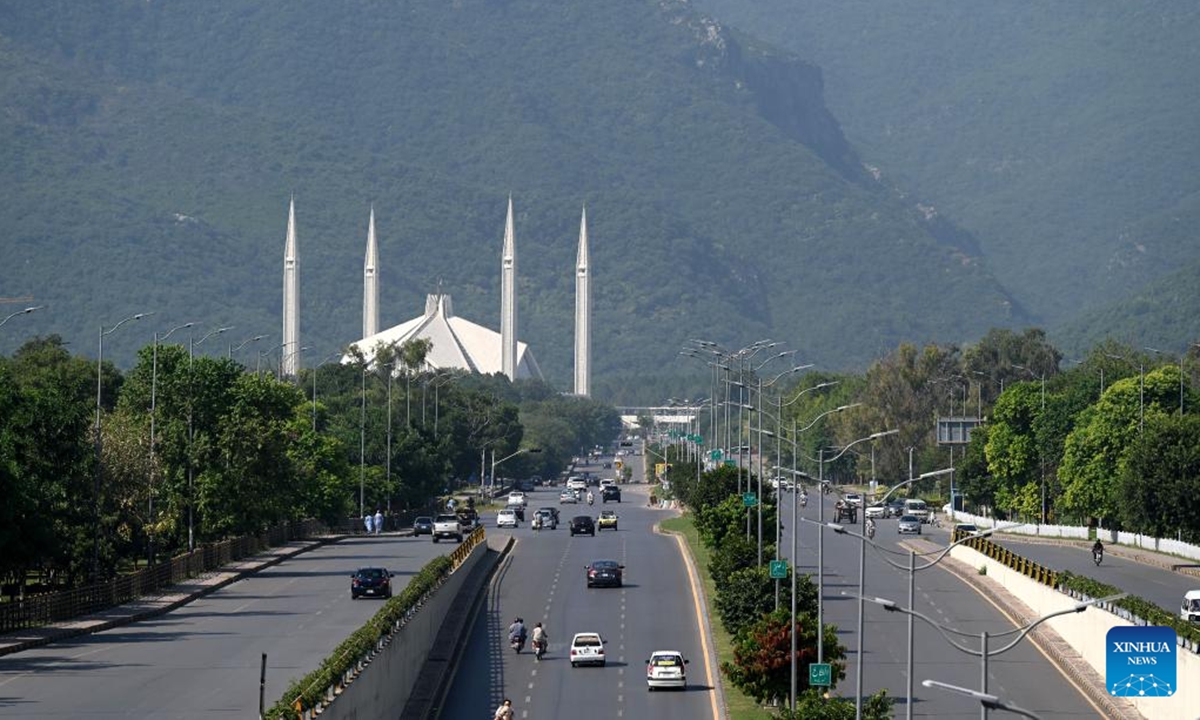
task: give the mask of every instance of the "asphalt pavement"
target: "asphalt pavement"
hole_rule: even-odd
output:
[[[452,720],[488,717],[506,696],[513,701],[517,718],[675,718],[692,720],[714,716],[714,678],[708,676],[698,618],[685,563],[675,538],[652,532],[653,524],[672,514],[649,506],[647,486],[625,485],[622,504],[557,505],[558,488],[540,488],[529,496],[530,507],[559,506],[564,523],[556,530],[533,532],[525,522],[512,533],[517,541],[506,566],[499,568],[486,603],[477,617],[441,717]],[[644,665],[652,650],[679,650],[689,659],[686,691],[647,691]],[[517,656],[506,642],[507,626],[520,615],[529,627],[541,621],[551,637],[548,654],[538,663],[529,649]],[[567,654],[573,633],[598,631],[606,641],[607,666],[572,668]],[[615,559],[625,565],[625,583],[623,588],[586,588],[584,565],[595,559]],[[596,536],[570,536],[565,523],[574,514],[598,515],[601,509],[617,510],[620,519],[618,531],[599,531]],[[488,533],[496,533],[493,516],[487,516]],[[605,476],[599,466],[584,468]]]
[[[0,715],[7,719],[105,717],[137,718],[173,718],[254,717],[257,713],[261,653],[267,653],[266,704],[273,704],[292,681],[316,668],[332,650],[380,608],[380,601],[369,598],[350,600],[350,575],[359,566],[384,566],[393,571],[396,592],[431,559],[456,547],[453,543],[432,544],[429,538],[386,535],[352,538],[320,547],[248,576],[224,588],[159,617],[25,651],[0,658]]]
[[[989,659],[989,691],[1047,718],[1097,717],[1098,712],[1028,638],[1005,653]],[[936,630],[918,619],[914,627],[914,717],[962,718],[978,714],[978,704],[966,698],[923,688],[920,681],[930,679],[970,688],[980,688],[980,659],[954,648]],[[948,571],[936,566],[916,573],[915,608],[939,623],[976,636],[985,631],[993,635],[1013,629],[1012,623],[994,606]],[[835,691],[850,698],[854,696],[857,601],[843,593],[858,594],[860,540],[825,530],[824,621],[838,626],[839,641],[848,649],[846,677]],[[867,602],[865,607],[864,637],[866,641],[863,687],[867,695],[885,687],[897,702],[897,717],[904,717],[907,640],[907,617]],[[867,547],[864,595],[882,597],[908,606],[907,571],[888,566],[879,553]],[[817,525],[800,523],[798,562],[801,573],[812,573],[817,580]],[[896,519],[878,521],[875,543],[896,552],[888,557],[906,568],[907,552],[899,543],[910,536],[898,536]],[[785,528],[784,555],[789,554],[793,494],[784,492],[782,505]],[[812,492],[807,507],[798,509],[801,517],[819,519],[818,494]],[[923,538],[945,544],[949,534],[926,527]],[[824,496],[826,520],[832,520],[835,495]],[[961,644],[978,650],[978,637],[955,637]],[[862,513],[857,524],[846,526],[857,533],[864,530]],[[997,638],[988,645],[993,651],[1002,645]]]
[[[1168,612],[1177,613],[1186,591],[1200,589],[1200,578],[1122,557],[1125,550],[1113,548],[1106,552],[1100,566],[1094,564],[1089,544],[1056,544],[1020,541],[1019,536],[1002,535],[995,538],[1001,545],[1029,559],[1056,570],[1065,570],[1106,583],[1155,603]]]

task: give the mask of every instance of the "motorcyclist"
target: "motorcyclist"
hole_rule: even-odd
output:
[[[522,618],[518,617],[514,621],[509,627],[508,632],[508,637],[510,644],[516,645],[518,653],[520,648],[524,644],[526,637],[526,630]]]
[[[493,720],[513,720],[514,716],[514,712],[511,700],[506,697],[495,712]]]
[[[587,493],[586,499],[588,504],[591,505],[594,503],[594,497],[593,492],[589,490]]]
[[[539,655],[545,652],[548,645],[548,635],[543,627],[542,622],[537,622],[532,633],[532,642],[536,653]]]
[[[807,507],[808,497],[807,492],[800,497],[802,507]]]
[[[1104,550],[1104,546],[1098,538],[1092,547],[1092,552],[1094,557],[1103,558]]]
[[[873,538],[876,528],[876,524],[874,518],[867,518],[866,523],[866,531],[868,538]]]
[[[531,525],[532,528],[535,532],[540,530],[542,526],[542,521],[541,514],[539,513],[534,515]]]

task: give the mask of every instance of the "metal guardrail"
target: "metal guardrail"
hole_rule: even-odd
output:
[[[969,539],[963,544],[1012,569],[1040,583],[1053,588],[1058,588],[1058,572],[1026,558],[985,537]],[[953,533],[952,540],[957,541],[969,535],[963,530],[956,528]]]
[[[120,576],[108,581],[74,589],[21,598],[0,604],[0,634],[77,618],[145,596],[157,593],[179,582],[257,553],[266,548],[315,535],[325,527],[319,521],[309,520],[275,527],[259,535],[241,537],[202,546],[190,553],[185,553],[140,571]]]
[[[485,541],[485,531],[482,525],[479,525],[466,536],[463,541],[449,556],[452,562],[451,572],[457,570],[466,560],[477,545]]]

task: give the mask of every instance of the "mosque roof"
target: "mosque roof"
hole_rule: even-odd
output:
[[[459,369],[485,374],[501,373],[501,333],[454,315],[450,295],[441,293],[428,295],[424,314],[360,340],[352,345],[361,349],[369,363],[373,359],[377,345],[402,344],[410,340],[424,338],[431,341],[432,347],[426,358],[427,365],[433,369]],[[527,343],[517,342],[517,378],[543,378],[540,369]]]

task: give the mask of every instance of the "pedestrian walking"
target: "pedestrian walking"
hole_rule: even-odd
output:
[[[374,518],[375,534],[378,535],[382,530],[384,517],[380,509],[377,509]]]
[[[364,519],[365,530],[367,534],[371,534],[373,531],[373,516],[369,513],[364,516],[363,521]]]

